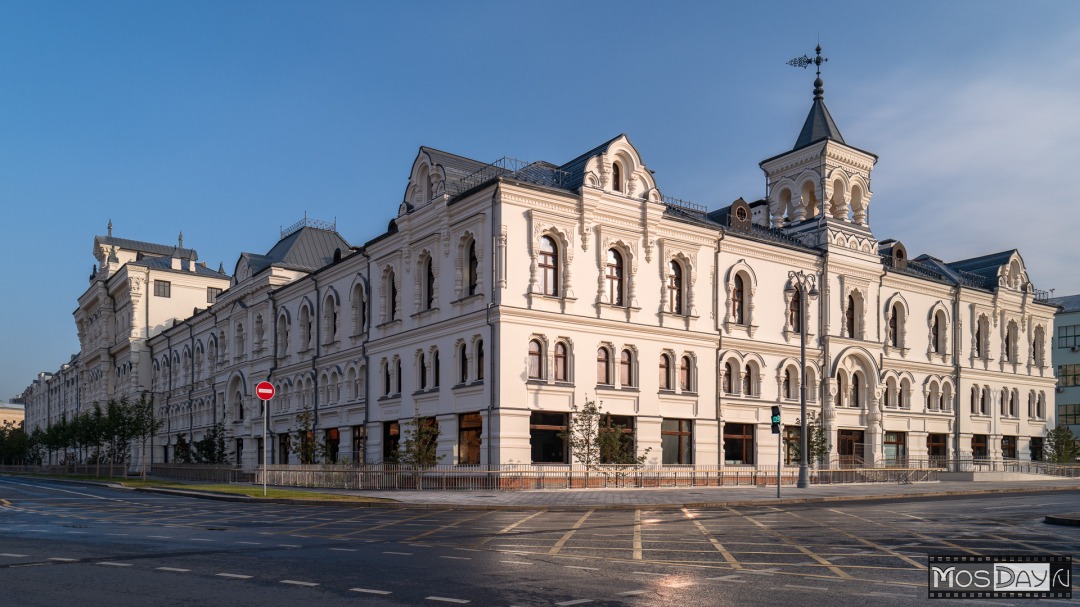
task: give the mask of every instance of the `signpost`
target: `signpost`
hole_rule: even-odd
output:
[[[781,434],[782,430],[781,423],[781,411],[779,406],[771,406],[771,425],[772,433],[778,435],[777,462],[777,498],[781,498],[781,478],[782,474],[781,461],[781,446],[783,441]]]
[[[267,469],[269,444],[267,438],[269,401],[275,396],[275,388],[269,381],[262,381],[257,384],[255,391],[258,398],[263,401],[263,408],[262,412],[263,422],[263,464],[262,468],[263,486],[263,494],[265,498],[267,494]]]

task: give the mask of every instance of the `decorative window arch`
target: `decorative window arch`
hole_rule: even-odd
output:
[[[367,304],[366,291],[364,283],[358,280],[352,287],[352,294],[351,301],[353,316],[353,335],[356,336],[362,335],[367,329]]]
[[[467,383],[469,379],[469,364],[467,352],[467,345],[464,341],[460,341],[456,348],[458,368],[458,383],[461,384]]]
[[[474,339],[474,348],[476,363],[475,374],[477,381],[481,381],[484,379],[485,369],[484,367],[485,363],[484,343],[482,339]]]
[[[278,358],[283,358],[288,355],[289,339],[289,317],[286,310],[283,309],[281,314],[277,317],[277,325],[276,329],[277,335],[276,339],[277,355]]]
[[[906,302],[900,294],[895,294],[889,301],[887,309],[887,319],[886,346],[903,350],[906,349],[906,344],[908,309]]]
[[[622,387],[632,387],[636,386],[635,359],[634,352],[629,348],[623,348],[620,353],[619,368],[619,385]]]
[[[612,163],[612,190],[615,192],[624,192],[623,179],[623,171],[620,162],[616,161]]]
[[[1004,332],[1002,348],[1003,358],[1005,362],[1018,363],[1018,326],[1015,320],[1010,320],[1007,324]]]
[[[402,382],[403,384],[401,357],[395,355],[393,358],[394,392],[396,395],[400,395],[402,391]]]
[[[606,346],[602,346],[597,349],[596,364],[596,380],[598,385],[613,385],[611,362],[611,350]]]
[[[1032,364],[1037,367],[1045,367],[1045,329],[1042,325],[1038,325],[1034,328],[1031,348],[1030,359]]]
[[[799,397],[798,392],[800,388],[797,368],[788,364],[783,371],[783,377],[781,393],[783,399],[794,400]]]
[[[556,297],[560,295],[560,260],[559,245],[551,235],[543,235],[540,239],[540,244],[538,256],[540,293]]]
[[[573,228],[545,224],[544,227],[538,226],[534,227],[534,234],[531,242],[530,293],[563,298],[574,298],[572,286],[571,272],[573,257]],[[603,287],[604,268],[601,262],[600,271],[600,289]]]
[[[570,382],[570,358],[569,347],[565,341],[561,340],[555,343],[554,352],[554,379],[558,382]]]
[[[382,285],[382,312],[383,322],[393,322],[399,318],[400,310],[400,299],[399,295],[400,283],[393,266],[388,266],[383,270]]]
[[[852,289],[844,300],[844,313],[843,336],[852,339],[864,339],[863,317],[865,306],[865,302],[863,292],[858,289]]]
[[[745,365],[744,371],[742,378],[741,388],[743,396],[750,397],[760,395],[760,387],[758,379],[759,371],[758,365],[756,361],[748,361]]]
[[[540,339],[534,338],[529,341],[528,348],[528,379],[540,380],[544,379],[544,349]]]
[[[671,353],[664,352],[660,354],[659,365],[659,385],[661,390],[674,390],[674,383],[672,377],[674,367]],[[727,378],[728,383],[731,379]]]
[[[430,353],[431,386],[436,389],[440,387],[441,383],[441,367],[440,354],[437,347],[432,347]]]
[[[732,321],[736,324],[742,325],[746,324],[746,294],[745,279],[741,273],[736,273],[733,280],[731,299]]]
[[[726,324],[747,327],[752,335],[754,328],[754,298],[758,283],[756,275],[751,267],[744,260],[740,260],[728,270],[726,282],[727,294],[726,299],[727,309]]]
[[[787,307],[787,324],[790,331],[800,333],[802,329],[803,320],[800,313],[802,297],[802,289],[795,289],[791,296],[790,300]]]
[[[330,288],[326,294],[323,305],[323,344],[329,344],[333,343],[337,340],[339,311],[339,301],[336,290]]]
[[[415,302],[417,312],[432,310],[438,307],[438,291],[436,259],[430,250],[425,249],[417,256],[415,279]]]
[[[928,355],[934,355],[945,356],[948,351],[948,345],[949,327],[948,316],[946,311],[940,302],[937,302],[932,309],[929,320]]]
[[[666,285],[667,304],[666,311],[673,314],[681,315],[685,314],[684,279],[684,272],[682,264],[677,259],[673,259],[668,262]]]
[[[612,247],[607,250],[605,258],[604,287],[604,302],[610,305],[622,307],[626,305],[626,266],[623,253],[617,247]]]
[[[680,357],[679,370],[679,388],[681,392],[696,392],[696,387],[695,366],[693,357],[687,353]]]
[[[417,389],[421,391],[426,390],[428,386],[428,359],[426,354],[422,349],[416,352],[416,367]]]
[[[990,325],[988,317],[984,314],[980,314],[975,322],[972,337],[972,358],[989,360],[989,339]]]
[[[389,359],[383,358],[380,363],[383,379],[383,397],[389,397],[392,393],[392,389],[393,385],[392,380],[392,373]]]
[[[310,308],[306,300],[301,305],[298,318],[300,329],[299,351],[302,352],[309,350],[311,346],[311,338],[312,324]]]
[[[860,371],[852,372],[851,381],[851,395],[850,406],[853,408],[861,408],[864,401],[862,392],[864,388]]]

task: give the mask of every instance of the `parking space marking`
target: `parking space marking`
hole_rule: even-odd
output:
[[[351,588],[350,591],[355,592],[371,594],[382,595],[388,595],[393,593],[389,591],[378,590],[374,589],[358,588]]]
[[[169,567],[157,567],[156,570],[170,572],[183,573],[190,572],[190,569],[177,568]]]
[[[739,562],[715,537],[712,533],[708,531],[703,524],[692,515],[688,509],[683,508],[682,511],[690,522],[700,531],[711,544],[724,558],[728,563],[732,565],[733,569],[742,569],[743,567]]]
[[[458,519],[457,521],[437,527],[428,531],[415,535],[404,540],[406,542],[414,541],[427,536],[453,528],[457,527],[465,523],[473,521],[484,517],[490,515],[491,511],[484,511],[477,515]]]
[[[217,573],[216,576],[219,577],[223,577],[233,579],[251,579],[253,576],[239,574],[225,573]]]
[[[578,520],[552,547],[548,552],[549,555],[554,555],[559,553],[566,543],[595,511],[595,510],[590,509],[582,516]]]
[[[321,584],[310,582],[302,581],[286,579],[287,580],[280,580],[280,583],[289,585],[293,585],[307,587],[313,587],[318,586]]]

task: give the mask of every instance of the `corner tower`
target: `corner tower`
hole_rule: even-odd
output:
[[[826,61],[818,44],[814,59],[804,56],[790,61],[789,65],[803,68],[813,63],[817,68],[812,105],[793,148],[789,151],[762,161],[759,165],[766,175],[770,227],[782,229],[809,246],[827,248],[831,245],[877,254],[877,245],[869,226],[870,174],[878,156],[847,144],[824,102],[823,82],[821,78],[821,64]]]

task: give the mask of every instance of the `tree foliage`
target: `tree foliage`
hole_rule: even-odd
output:
[[[437,453],[439,436],[441,432],[437,420],[432,417],[421,417],[418,409],[415,409],[413,418],[404,425],[403,432],[404,439],[399,446],[396,461],[404,466],[418,470],[433,467],[444,459],[444,455]]]
[[[1047,430],[1044,443],[1043,454],[1045,461],[1053,463],[1065,464],[1074,463],[1080,456],[1080,446],[1068,425],[1059,425],[1051,430]]]
[[[324,454],[324,445],[319,441],[315,439],[313,426],[314,422],[314,415],[308,408],[296,414],[297,430],[292,436],[289,442],[289,449],[297,458],[299,464],[307,465],[316,463]]]
[[[626,425],[615,423],[611,415],[602,411],[602,404],[587,399],[581,409],[575,408],[568,430],[558,435],[567,443],[574,460],[590,469],[600,469],[601,465],[610,464],[635,467],[644,464],[650,451],[651,447],[637,454],[635,435]]]
[[[215,464],[220,465],[229,464],[229,455],[226,445],[224,422],[218,422],[209,428],[202,439],[195,441],[193,458],[196,463],[205,464]]]
[[[807,437],[808,449],[807,460],[808,466],[812,469],[819,466],[824,466],[828,460],[829,450],[828,438],[821,416],[811,410],[807,416]],[[792,447],[794,462],[801,462],[801,434]],[[796,428],[799,428],[800,421],[796,420]]]

